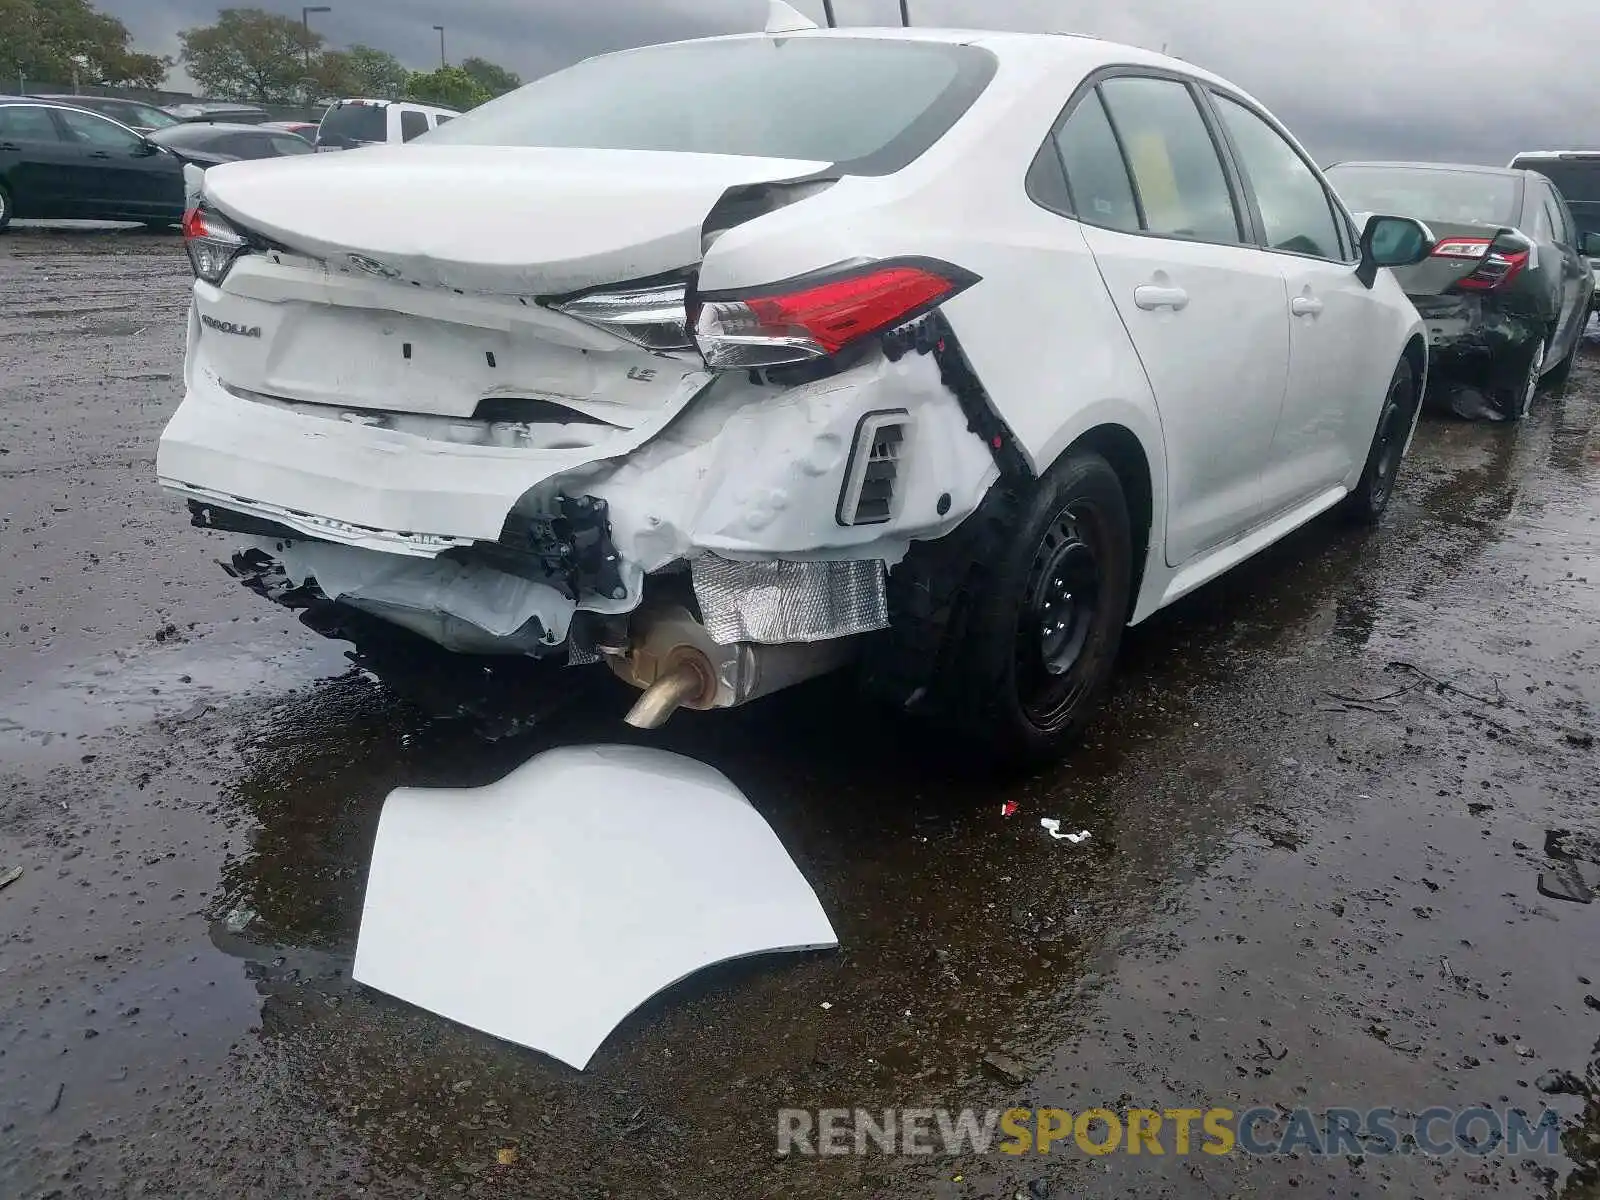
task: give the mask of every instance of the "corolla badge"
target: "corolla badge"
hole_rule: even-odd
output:
[[[366,256],[352,253],[347,256],[349,263],[356,268],[366,273],[389,279],[398,278],[399,272],[381,262]]]

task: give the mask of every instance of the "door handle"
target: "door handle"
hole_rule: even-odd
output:
[[[1296,316],[1316,316],[1323,311],[1324,305],[1322,301],[1308,296],[1300,296],[1292,299],[1291,304],[1291,313]]]
[[[0,142],[0,150],[18,152],[22,149],[18,144],[11,142]]]
[[[87,157],[98,159],[109,159],[111,156],[109,152],[104,150],[92,151]]]
[[[1179,312],[1188,305],[1189,299],[1185,290],[1177,287],[1150,285],[1140,285],[1133,290],[1134,302],[1139,309],[1150,311],[1165,307]]]

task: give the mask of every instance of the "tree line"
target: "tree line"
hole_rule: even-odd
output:
[[[464,110],[521,85],[519,75],[480,57],[428,71],[412,71],[390,53],[363,44],[337,49],[299,20],[257,8],[224,8],[214,24],[180,31],[178,61],[208,98],[265,103],[308,103],[331,97],[405,98]],[[26,79],[159,89],[175,60],[132,50],[130,33],[121,21],[95,10],[89,0],[0,0],[0,71],[10,70]]]

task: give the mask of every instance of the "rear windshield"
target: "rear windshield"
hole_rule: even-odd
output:
[[[320,141],[334,144],[368,142],[383,142],[387,140],[387,114],[383,107],[372,105],[339,105],[329,108],[320,124],[318,134]]]
[[[590,60],[552,74],[475,109],[418,139],[437,144],[530,146],[640,150],[801,159],[837,164],[854,174],[890,173],[911,162],[944,135],[981,93],[996,69],[992,54],[973,46],[870,38],[770,37],[696,42],[650,47]]]
[[[1473,223],[1498,226],[1515,224],[1520,200],[1520,179],[1510,175],[1422,168],[1348,165],[1331,167],[1325,174],[1347,206],[1354,212],[1407,216],[1427,221]]]
[[[1580,230],[1585,233],[1600,232],[1600,159],[1567,160],[1540,158],[1517,159],[1516,168],[1535,171],[1549,178],[1555,185],[1570,209]]]

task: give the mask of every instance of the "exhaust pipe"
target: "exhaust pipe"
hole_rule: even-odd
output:
[[[607,660],[615,674],[644,691],[625,717],[627,724],[640,730],[660,728],[678,708],[706,709],[734,707],[802,681],[832,671],[850,661],[858,647],[858,638],[851,637],[804,643],[762,644],[743,642],[727,645],[717,644],[701,622],[681,606],[665,606],[636,613],[627,650],[608,653]]]
[[[636,729],[649,730],[660,728],[678,708],[705,694],[710,664],[705,663],[705,673],[693,662],[686,658],[667,672],[658,676],[644,691],[625,717],[625,722]]]

